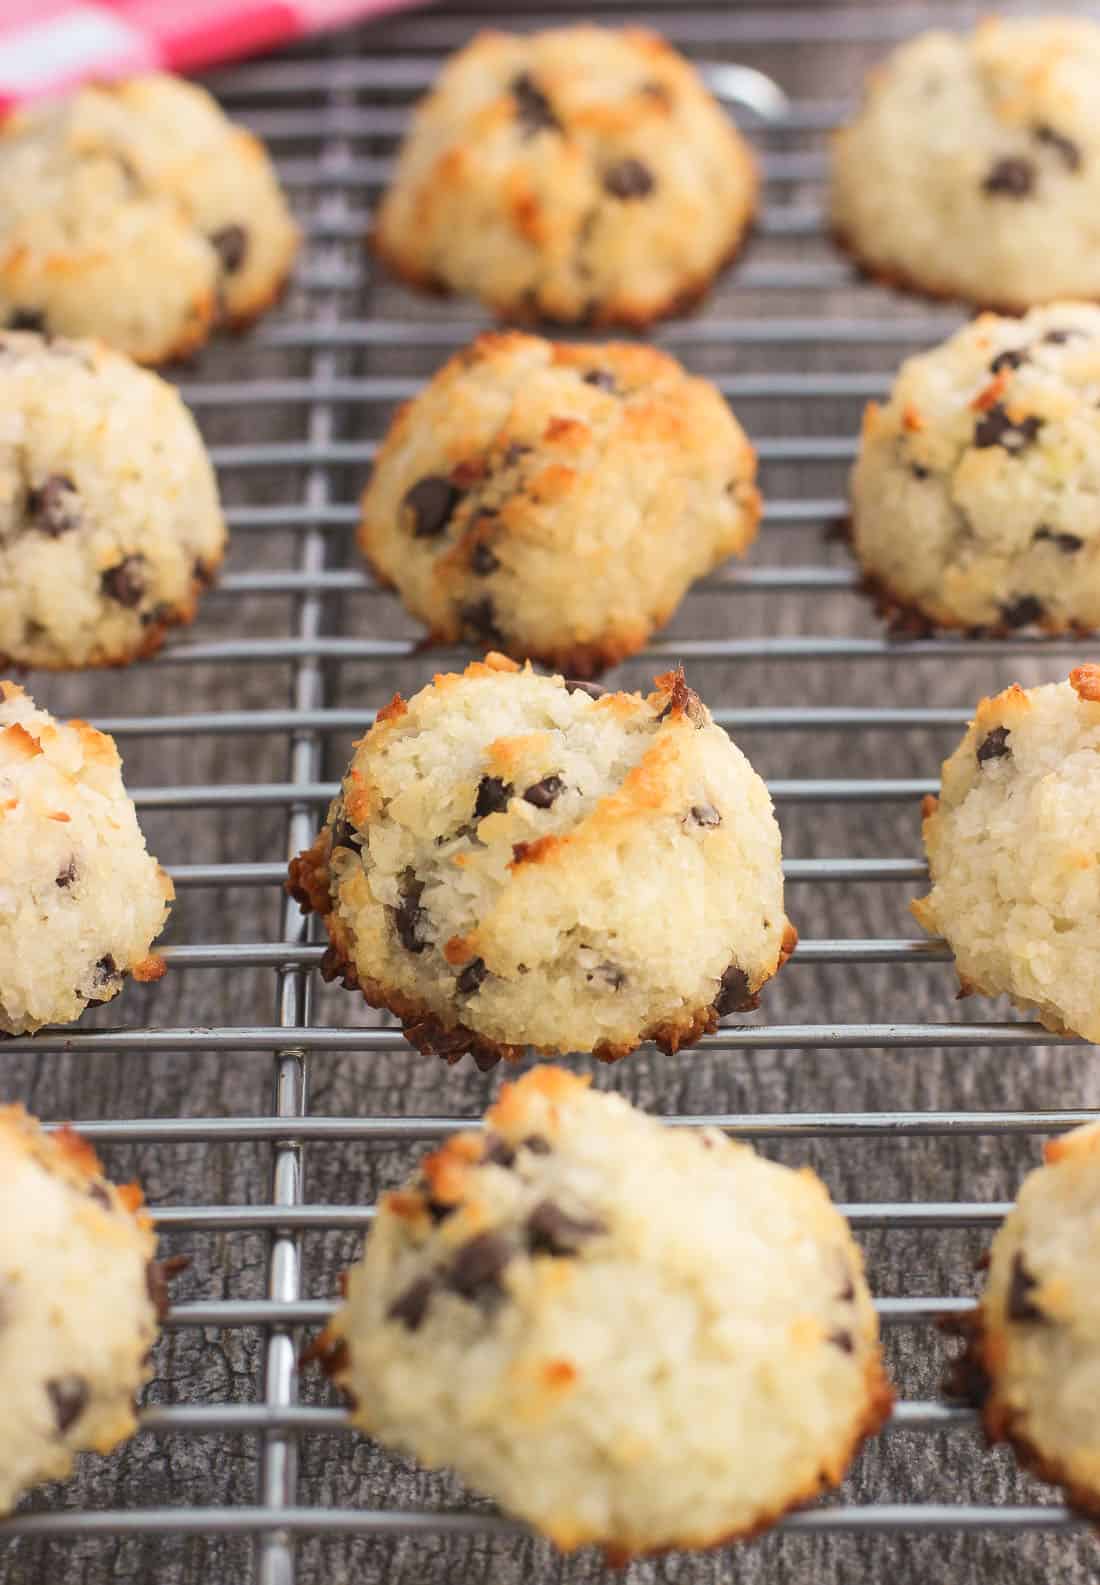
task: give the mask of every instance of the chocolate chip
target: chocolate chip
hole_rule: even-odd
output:
[[[475,994],[487,976],[488,971],[482,958],[476,957],[463,970],[457,980],[457,989],[460,994],[466,996]]]
[[[1032,127],[1032,135],[1036,141],[1054,150],[1061,158],[1067,169],[1072,172],[1078,171],[1082,163],[1082,154],[1078,145],[1048,124],[1040,123]]]
[[[76,879],[78,873],[75,856],[70,856],[65,866],[58,871],[54,883],[61,889],[67,889]]]
[[[75,485],[69,477],[52,473],[40,487],[27,490],[26,511],[32,527],[56,539],[77,527],[81,517]]]
[[[561,777],[551,774],[532,785],[522,795],[524,800],[539,809],[549,809],[564,790],[565,784]]]
[[[709,804],[700,804],[691,807],[690,813],[692,820],[701,827],[718,827],[723,823],[719,811]]]
[[[1068,328],[1060,329],[1056,328],[1046,332],[1042,338],[1043,343],[1054,345],[1063,345],[1074,339],[1083,338],[1087,339],[1087,333],[1077,328]]]
[[[448,479],[438,476],[425,476],[406,492],[402,504],[413,516],[413,536],[419,538],[435,538],[443,534],[462,494]]]
[[[463,1297],[471,1299],[491,1296],[501,1290],[500,1278],[513,1255],[513,1248],[500,1234],[489,1231],[478,1235],[458,1250],[448,1274],[449,1285]]]
[[[606,688],[592,682],[573,680],[565,680],[564,685],[567,692],[571,694],[577,692],[582,692],[594,700],[604,696],[607,692]]]
[[[44,335],[47,334],[47,321],[45,313],[40,310],[18,308],[11,313],[7,321],[7,328],[18,331],[36,332]]]
[[[597,368],[587,372],[582,376],[583,382],[610,394],[618,394],[618,387],[614,376],[608,371]]]
[[[588,981],[595,979],[614,991],[621,989],[627,982],[627,975],[621,967],[611,962],[602,962],[586,975]]]
[[[87,1406],[89,1398],[89,1389],[87,1381],[77,1374],[67,1374],[47,1381],[45,1386],[50,1401],[57,1432],[62,1435],[74,1424]]]
[[[1046,525],[1040,525],[1033,535],[1034,542],[1048,541],[1052,543],[1061,551],[1068,554],[1080,550],[1084,543],[1083,539],[1071,533],[1053,531]]]
[[[110,980],[119,976],[120,972],[115,960],[111,954],[105,954],[95,963],[95,970],[96,978],[99,983],[104,984]]]
[[[1006,1317],[1010,1320],[1022,1322],[1046,1322],[1050,1319],[1041,1311],[1031,1298],[1032,1290],[1038,1286],[1038,1280],[1028,1270],[1021,1255],[1018,1251],[1013,1258],[1006,1307]]]
[[[1017,628],[1029,625],[1039,620],[1043,614],[1043,609],[1039,600],[1032,595],[1024,595],[1012,602],[1001,606],[1002,621],[1010,628]]]
[[[101,576],[101,589],[104,594],[126,608],[135,608],[140,602],[145,590],[144,557],[138,554],[125,557],[123,561],[108,569]]]
[[[216,575],[215,570],[210,567],[200,558],[196,558],[192,567],[192,577],[204,588],[209,588],[213,584]]]
[[[479,601],[463,604],[459,610],[459,616],[465,631],[477,640],[499,639],[501,636],[496,626],[496,612],[491,600],[487,597]]]
[[[458,1208],[457,1203],[446,1203],[434,1198],[425,1184],[420,1184],[424,1197],[424,1204],[432,1222],[437,1225],[455,1212]]]
[[[976,754],[977,764],[982,765],[988,761],[1011,756],[1012,750],[1007,741],[1011,730],[1002,726],[991,730],[978,748]]]
[[[420,908],[420,899],[424,889],[424,883],[416,879],[411,869],[406,869],[402,875],[399,893],[400,902],[394,911],[394,928],[403,947],[410,953],[418,954],[425,950],[428,943],[422,932],[425,918],[424,910]]]
[[[561,132],[561,125],[548,98],[528,72],[522,72],[515,77],[510,85],[510,91],[515,101],[516,118],[523,136],[529,139],[544,131]]]
[[[521,1147],[536,1155],[544,1156],[550,1154],[552,1150],[550,1142],[541,1135],[534,1134],[525,1138],[521,1143]]]
[[[354,850],[352,846],[352,839],[355,832],[354,828],[345,816],[340,816],[331,827],[330,852],[340,847]]]
[[[843,1352],[849,1354],[854,1353],[854,1341],[851,1334],[845,1330],[838,1330],[828,1335],[828,1341]]]
[[[1029,361],[1027,350],[1024,348],[1005,349],[994,357],[989,366],[990,372],[997,374],[1007,369],[1014,370],[1018,368],[1024,363]]]
[[[913,477],[919,480],[923,480],[929,477],[930,470],[919,463],[910,463],[910,471]]]
[[[1002,404],[994,403],[975,425],[973,444],[978,449],[999,445],[1008,452],[1020,453],[1034,442],[1042,423],[1040,417],[1028,416],[1017,422],[1011,420]]]
[[[721,979],[719,992],[712,1005],[720,1016],[743,1009],[751,1001],[749,980],[747,974],[735,964],[731,964],[724,973]]]
[[[112,1211],[112,1201],[105,1187],[99,1183],[94,1183],[89,1186],[87,1193],[88,1198],[105,1210]]]
[[[226,274],[235,274],[244,262],[248,248],[248,235],[246,229],[238,224],[229,224],[210,235],[209,240],[219,256],[222,267]]]
[[[543,1200],[533,1208],[527,1219],[527,1229],[531,1253],[546,1253],[556,1256],[573,1255],[588,1240],[606,1231],[606,1225],[597,1218],[584,1219],[572,1217],[550,1200]]]
[[[470,559],[470,569],[476,576],[489,576],[499,568],[500,564],[499,560],[489,546],[483,542],[479,542],[474,546]]]
[[[426,1275],[413,1281],[407,1289],[392,1302],[387,1311],[387,1318],[401,1322],[409,1331],[416,1331],[424,1319],[435,1285],[433,1278]]]
[[[482,1161],[486,1163],[494,1164],[506,1168],[512,1167],[515,1159],[515,1152],[511,1145],[501,1136],[493,1134],[487,1136]]]
[[[653,190],[656,184],[653,174],[645,164],[634,158],[625,158],[607,169],[603,176],[603,186],[606,192],[613,197],[624,201],[646,198]]]
[[[1034,189],[1036,172],[1033,162],[1025,158],[1007,157],[996,161],[987,174],[982,184],[982,191],[989,195],[1000,195],[1022,198],[1028,196]]]
[[[500,778],[487,776],[481,779],[477,790],[474,813],[476,819],[481,819],[490,814],[504,811],[514,792],[513,786]]]

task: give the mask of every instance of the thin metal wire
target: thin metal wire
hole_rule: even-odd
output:
[[[327,704],[327,665],[397,660],[415,653],[410,641],[337,637],[326,629],[326,602],[333,597],[374,598],[380,590],[364,570],[328,565],[331,537],[357,522],[357,501],[339,498],[334,469],[364,480],[377,443],[343,438],[351,413],[390,406],[418,388],[419,377],[358,375],[347,359],[374,349],[413,348],[430,365],[486,327],[475,315],[413,325],[398,317],[344,320],[341,294],[362,288],[370,268],[358,245],[369,201],[393,166],[375,147],[407,124],[409,96],[435,77],[439,52],[468,32],[468,20],[429,15],[402,23],[402,38],[437,53],[341,59],[333,52],[234,68],[217,85],[265,137],[309,150],[278,161],[287,186],[310,201],[309,250],[296,284],[312,297],[302,318],[269,321],[252,332],[257,350],[306,353],[305,375],[182,382],[183,395],[201,415],[237,409],[301,414],[302,439],[214,447],[221,476],[288,480],[278,503],[234,505],[227,514],[234,534],[279,531],[300,536],[292,569],[228,574],[213,599],[267,598],[294,601],[285,637],[179,641],[157,664],[281,664],[291,671],[285,707],[107,718],[99,724],[121,738],[275,734],[288,738],[286,782],[137,788],[141,809],[286,809],[286,851],[305,846],[336,784],[324,779],[324,752],[333,735],[359,732],[372,713]],[[276,1015],[268,1027],[61,1030],[6,1042],[9,1053],[181,1052],[271,1052],[274,1093],[270,1116],[102,1120],[80,1125],[93,1142],[195,1146],[247,1141],[272,1146],[272,1179],[265,1204],[158,1206],[159,1227],[220,1235],[265,1233],[270,1239],[265,1297],[177,1303],[165,1319],[170,1328],[260,1328],[264,1346],[263,1402],[146,1408],[141,1426],[160,1435],[238,1432],[258,1438],[258,1502],[252,1507],[51,1513],[7,1521],[2,1536],[86,1539],[106,1535],[219,1534],[254,1537],[257,1585],[295,1585],[295,1538],[308,1534],[416,1535],[523,1534],[523,1527],[493,1514],[302,1507],[295,1468],[298,1436],[348,1430],[344,1411],[297,1404],[297,1330],[327,1321],[334,1302],[302,1291],[302,1238],[370,1225],[374,1207],[310,1203],[302,1170],[305,1145],[350,1140],[383,1145],[440,1140],[478,1119],[440,1116],[320,1116],[308,1112],[308,1061],[315,1050],[369,1055],[404,1045],[396,1028],[327,1028],[311,1022],[310,983],[323,952],[290,902],[283,909],[281,942],[189,943],[165,949],[173,969],[227,971],[255,965],[276,971]],[[1098,1115],[1088,1110],[674,1115],[671,1127],[715,1126],[739,1138],[890,1140],[1054,1134]],[[1080,1044],[1029,1023],[953,1022],[725,1026],[698,1043],[709,1052],[1047,1047]],[[914,319],[789,316],[681,319],[656,329],[653,340],[670,349],[764,347],[894,348],[898,356],[952,333],[963,317],[950,311]],[[813,1534],[1068,1529],[1078,1523],[1063,1507],[912,1504],[834,1507],[792,1517],[784,1528]],[[883,40],[916,28],[910,14],[833,8],[828,15],[737,10],[678,14],[677,35],[685,44]],[[653,642],[641,658],[787,662],[944,660],[967,652],[963,639],[911,642],[823,635]],[[854,732],[932,729],[958,733],[968,712],[950,708],[857,708],[766,708],[719,709],[717,719],[732,731]],[[775,373],[718,372],[715,383],[733,401],[865,400],[887,389],[883,375],[802,369]],[[771,190],[824,176],[821,150],[787,150],[784,138],[831,129],[849,108],[841,101],[799,102],[778,110],[762,165]],[[1005,1213],[1004,1203],[882,1201],[841,1206],[856,1227],[880,1231],[993,1228]],[[858,580],[850,569],[792,563],[721,570],[701,586],[724,595],[822,591],[855,598]],[[951,957],[941,941],[817,939],[800,943],[791,965],[940,965]],[[772,780],[772,797],[788,803],[913,801],[936,786],[931,779],[871,777]],[[808,485],[835,489],[835,468],[855,455],[849,433],[833,436],[775,434],[756,443],[763,466],[796,464]],[[923,883],[923,862],[890,857],[787,860],[791,884]],[[842,260],[764,259],[742,264],[737,283],[772,293],[848,285]],[[281,886],[284,862],[176,864],[171,871],[178,888]],[[879,1297],[875,1304],[884,1326],[923,1326],[973,1309],[971,1298],[934,1294]],[[846,510],[839,496],[768,492],[768,531],[824,525]],[[972,1411],[934,1401],[898,1404],[891,1429],[958,1432],[974,1427]],[[821,232],[818,205],[780,199],[764,209],[763,238],[798,242]],[[984,644],[985,656],[1073,654],[1078,640],[1008,638]],[[321,98],[305,108],[287,102],[298,94]],[[549,19],[527,11],[522,26]]]

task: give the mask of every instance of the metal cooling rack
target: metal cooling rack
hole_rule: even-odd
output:
[[[94,717],[122,740],[180,740],[197,745],[246,733],[286,739],[281,779],[138,787],[142,817],[201,809],[282,815],[282,832],[265,861],[176,863],[178,889],[278,888],[289,855],[309,843],[353,734],[398,681],[410,692],[428,674],[389,597],[376,592],[347,546],[358,484],[393,403],[411,394],[444,356],[483,326],[470,304],[426,302],[375,278],[359,242],[413,96],[432,80],[442,56],[492,16],[444,10],[406,17],[223,73],[213,83],[224,104],[267,138],[305,222],[308,242],[289,302],[236,349],[213,351],[180,381],[213,444],[239,554],[195,637],[182,636],[151,667],[204,666],[223,681],[269,664],[275,677],[273,705]],[[842,117],[863,67],[895,38],[941,18],[965,21],[961,6],[812,10],[789,5],[768,11],[667,8],[645,16],[700,59],[757,61],[794,91],[789,106],[770,121],[740,115],[761,150],[767,185],[758,240],[697,317],[661,327],[655,339],[719,382],[757,442],[767,503],[763,537],[747,567],[720,571],[690,597],[675,635],[652,644],[643,662],[682,659],[716,679],[773,678],[771,703],[720,705],[715,714],[753,753],[770,739],[813,746],[826,733],[890,749],[895,734],[925,733],[924,775],[869,774],[772,776],[770,786],[785,820],[808,808],[910,806],[934,786],[939,757],[967,720],[970,691],[951,704],[791,703],[791,678],[836,665],[837,688],[875,662],[890,687],[927,661],[973,662],[972,643],[889,641],[857,601],[853,572],[820,531],[843,507],[841,486],[863,400],[883,394],[897,359],[946,335],[960,318],[858,284],[820,234],[825,132]],[[255,1187],[257,1204],[156,1204],[159,1227],[197,1241],[236,1231],[269,1236],[264,1296],[177,1302],[168,1328],[261,1328],[264,1346],[254,1402],[204,1401],[145,1410],[142,1425],[161,1436],[231,1432],[250,1439],[258,1481],[252,1504],[78,1510],[58,1500],[0,1526],[0,1540],[220,1534],[255,1537],[254,1578],[261,1585],[293,1585],[298,1536],[508,1533],[519,1528],[487,1511],[325,1506],[303,1494],[297,1464],[302,1439],[346,1427],[342,1409],[298,1402],[301,1328],[325,1321],[332,1303],[310,1287],[301,1261],[304,1234],[368,1226],[370,1206],[314,1203],[302,1167],[310,1152],[358,1143],[424,1145],[467,1121],[453,1115],[315,1115],[306,1084],[313,1052],[367,1055],[398,1051],[404,1043],[390,1027],[347,1027],[352,999],[326,999],[329,1022],[317,1022],[312,974],[323,950],[291,904],[272,939],[181,941],[166,950],[173,970],[273,970],[276,1012],[266,1026],[81,1028],[6,1043],[5,1052],[50,1061],[102,1053],[274,1053],[274,1094],[269,1115],[105,1119],[79,1125],[98,1146],[230,1144],[270,1147],[270,1175]],[[675,1125],[709,1124],[758,1140],[830,1142],[1042,1135],[1097,1115],[1090,1110],[1023,1108],[675,1114]],[[1034,1024],[982,1020],[747,1023],[722,1029],[701,1042],[703,1053],[1034,1047],[1066,1045]],[[1061,1529],[1077,1522],[1056,1503],[921,1502],[900,1491],[894,1497],[820,1508],[786,1520],[786,1533]],[[896,935],[805,938],[785,975],[825,965],[863,976],[886,964],[894,977],[948,958],[942,945],[905,937],[900,907]],[[857,1231],[989,1229],[1005,1212],[1004,1202],[891,1200],[844,1206]],[[925,877],[917,856],[789,858],[785,871],[799,894],[883,884],[909,895]],[[939,1315],[971,1308],[965,1292],[879,1299],[887,1325],[926,1328]],[[925,1396],[899,1402],[893,1428],[954,1432],[974,1424],[971,1412]],[[1010,660],[1014,675],[1044,658],[1076,655],[1078,643],[1019,640],[984,644],[981,662]],[[262,597],[291,616],[284,631],[236,636],[235,612]],[[282,534],[293,549],[285,567],[240,570],[249,546]],[[811,46],[838,63],[825,94],[802,65]],[[770,614],[791,598],[803,599],[801,631],[777,631]],[[348,667],[360,706],[338,704]],[[929,666],[926,700],[952,671]],[[270,422],[283,430],[272,439],[246,438]],[[785,1006],[779,987],[764,1012]],[[531,11],[524,26],[553,20]],[[719,611],[710,636],[702,615]]]

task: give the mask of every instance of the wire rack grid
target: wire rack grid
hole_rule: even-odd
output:
[[[343,1412],[296,1364],[305,1329],[330,1315],[337,1271],[355,1251],[378,1188],[403,1176],[418,1149],[477,1116],[498,1078],[435,1067],[348,997],[313,983],[322,948],[280,890],[287,857],[309,842],[353,738],[396,685],[409,693],[444,659],[418,654],[413,628],[359,566],[349,543],[357,492],[391,409],[483,324],[469,304],[420,300],[376,275],[360,241],[410,106],[447,51],[502,14],[449,8],[391,20],[222,73],[211,83],[227,108],[267,137],[305,224],[307,246],[285,305],[241,344],[217,344],[179,378],[214,450],[235,540],[231,566],[196,627],[148,665],[114,677],[31,680],[42,703],[87,715],[120,738],[144,824],[179,888],[163,988],[135,988],[75,1029],[7,1042],[4,1090],[51,1117],[74,1116],[116,1172],[141,1174],[167,1247],[190,1251],[136,1441],[109,1461],[86,1461],[73,1484],[35,1495],[0,1531],[0,1581],[221,1578],[279,1585],[347,1577],[588,1578],[594,1560],[561,1561],[443,1475],[427,1475],[351,1439]],[[784,7],[762,10],[668,7],[645,16],[703,62],[742,61],[780,80],[792,100],[773,120],[739,116],[760,148],[767,188],[756,239],[697,316],[661,327],[654,338],[722,387],[756,441],[767,503],[763,536],[746,566],[721,570],[690,595],[672,629],[619,675],[630,686],[677,658],[768,778],[784,827],[791,909],[804,939],[762,1011],[672,1060],[646,1052],[595,1078],[687,1127],[710,1123],[821,1170],[864,1240],[901,1397],[888,1432],[864,1457],[839,1502],[791,1517],[771,1540],[731,1561],[636,1565],[637,1579],[787,1578],[810,1565],[821,1580],[906,1570],[899,1535],[925,1542],[921,1567],[953,1557],[989,1580],[1085,1568],[1074,1518],[1003,1459],[978,1453],[971,1412],[937,1396],[943,1356],[930,1323],[973,1305],[973,1261],[1045,1134],[1097,1115],[1079,1046],[980,1007],[955,1008],[946,949],[915,937],[904,903],[924,881],[914,809],[983,689],[1063,675],[1075,642],[890,641],[861,602],[845,552],[822,531],[840,511],[862,402],[883,393],[897,359],[948,334],[960,317],[856,282],[821,233],[826,132],[843,116],[863,69],[896,37],[935,21],[966,22],[962,7]],[[525,8],[521,26],[553,20]]]

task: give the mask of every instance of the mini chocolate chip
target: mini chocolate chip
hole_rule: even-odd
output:
[[[625,158],[607,169],[603,176],[603,189],[611,196],[624,201],[646,198],[654,189],[655,181],[653,174],[645,164],[634,158]]]
[[[1024,595],[1012,602],[1001,606],[1001,615],[1004,622],[1009,628],[1019,628],[1038,621],[1044,612],[1039,600],[1031,595]]]
[[[11,313],[7,321],[7,328],[18,331],[36,332],[44,335],[47,334],[47,321],[45,313],[41,310],[18,308]]]
[[[930,470],[919,463],[910,463],[910,471],[913,477],[919,480],[923,480],[929,477]]]
[[[135,608],[140,602],[145,590],[144,557],[138,554],[126,556],[123,561],[108,569],[101,576],[101,589],[104,594],[126,608]]]
[[[478,542],[474,547],[470,557],[470,569],[476,576],[489,576],[499,568],[500,564],[499,560],[489,546],[483,542]]]
[[[565,680],[564,685],[568,693],[582,692],[594,700],[604,696],[607,692],[606,688],[593,682],[574,680]]]
[[[1080,550],[1084,544],[1084,540],[1076,535],[1066,532],[1057,532],[1052,530],[1046,525],[1040,525],[1033,535],[1034,542],[1048,541],[1052,543],[1061,551],[1068,554]]]
[[[412,954],[418,954],[425,950],[428,943],[422,932],[425,915],[420,906],[420,899],[424,889],[424,883],[416,879],[411,868],[403,872],[399,893],[400,901],[394,912],[394,927],[403,947]]]
[[[1036,172],[1033,162],[1025,158],[1015,157],[1006,157],[995,162],[983,180],[982,191],[989,195],[1003,195],[1018,198],[1027,197],[1034,189]]]
[[[105,1210],[112,1210],[112,1201],[105,1187],[97,1183],[92,1183],[87,1190],[88,1198]]]
[[[838,1330],[828,1335],[828,1341],[843,1352],[850,1354],[854,1353],[854,1342],[851,1334],[845,1330]]]
[[[26,509],[33,527],[55,539],[78,527],[80,515],[75,486],[69,477],[52,473],[40,487],[27,490]]]
[[[606,1225],[597,1218],[584,1219],[570,1216],[551,1200],[538,1202],[527,1218],[527,1230],[532,1253],[546,1253],[557,1256],[574,1254],[588,1240],[606,1231]]]
[[[230,275],[236,273],[244,262],[248,249],[248,234],[245,228],[238,224],[229,224],[210,235],[209,240],[219,256],[223,270]]]
[[[513,1255],[512,1246],[498,1233],[488,1231],[475,1237],[457,1251],[448,1275],[449,1285],[464,1298],[472,1299],[495,1294],[501,1290],[500,1278]]]
[[[479,601],[463,604],[459,610],[459,616],[465,630],[477,640],[500,639],[500,634],[496,625],[496,612],[491,600],[487,597]]]
[[[402,504],[413,516],[413,536],[419,538],[435,538],[443,534],[462,494],[448,479],[438,476],[426,476],[413,485],[405,494]]]
[[[1046,332],[1042,338],[1043,343],[1054,345],[1063,345],[1074,339],[1087,338],[1087,333],[1077,328],[1068,328],[1060,329],[1056,328]]]
[[[330,852],[340,847],[352,849],[352,839],[355,832],[354,828],[345,816],[340,816],[332,826],[330,842]]]
[[[524,800],[539,809],[549,809],[564,790],[565,784],[561,777],[551,774],[530,786],[522,795]]]
[[[1048,124],[1039,123],[1032,127],[1032,135],[1036,141],[1051,148],[1060,156],[1067,169],[1072,172],[1078,171],[1082,163],[1082,154],[1078,145]]]
[[[487,1136],[482,1159],[483,1163],[494,1164],[508,1169],[513,1165],[515,1158],[515,1151],[512,1147],[502,1136],[493,1134]]]
[[[718,827],[723,823],[719,811],[709,804],[699,804],[692,807],[690,813],[692,820],[701,827]]]
[[[1007,741],[1011,730],[1002,726],[990,731],[976,751],[977,764],[982,765],[988,761],[1005,757],[1011,757],[1012,750]]]
[[[582,376],[583,382],[603,391],[609,394],[618,394],[618,387],[614,376],[608,371],[597,368],[587,372]]]
[[[516,118],[523,136],[529,139],[544,131],[561,132],[561,125],[548,98],[528,72],[522,72],[515,77],[510,85],[510,91],[515,101]]]
[[[78,873],[75,856],[70,856],[65,866],[58,871],[54,883],[61,889],[67,889],[76,879]]]
[[[549,1155],[552,1150],[550,1142],[541,1135],[534,1134],[525,1138],[521,1143],[521,1147],[536,1155]]]
[[[735,964],[731,964],[724,973],[721,979],[719,992],[712,1005],[720,1016],[743,1009],[750,1000],[750,984],[747,974]]]
[[[460,994],[466,996],[475,994],[489,973],[482,958],[476,957],[463,970],[457,980],[457,989]]]
[[[478,786],[474,812],[475,818],[479,820],[490,814],[504,811],[510,798],[514,795],[514,787],[500,778],[487,776],[482,778]]]
[[[166,626],[171,622],[176,609],[168,602],[159,602],[139,615],[142,626],[149,627],[156,625]]]
[[[997,374],[1007,369],[1014,370],[1018,368],[1024,363],[1029,361],[1027,350],[1024,348],[1005,349],[993,358],[989,365],[990,372]]]
[[[1034,1302],[1030,1294],[1038,1285],[1038,1279],[1028,1271],[1021,1254],[1017,1252],[1013,1258],[1006,1307],[1006,1315],[1008,1319],[1021,1322],[1047,1322],[1049,1319]]]
[[[392,1302],[387,1311],[387,1318],[401,1322],[409,1331],[416,1331],[424,1319],[435,1285],[433,1278],[426,1275],[414,1280],[407,1289]]]
[[[1012,453],[1021,452],[1034,442],[1043,420],[1036,416],[1028,416],[1017,422],[1011,420],[1002,404],[994,403],[975,425],[973,447],[980,449],[998,445]]]
[[[87,1381],[78,1374],[67,1374],[45,1382],[46,1391],[50,1400],[54,1419],[58,1433],[63,1435],[79,1418],[88,1404],[89,1390]]]
[[[595,979],[614,991],[621,989],[627,982],[627,975],[621,967],[611,962],[604,962],[597,965],[586,977],[589,982]]]
[[[424,1196],[424,1205],[432,1222],[437,1225],[455,1212],[458,1208],[458,1203],[446,1203],[434,1198],[426,1184],[421,1183],[420,1187]]]

